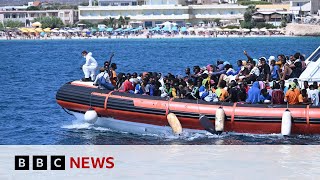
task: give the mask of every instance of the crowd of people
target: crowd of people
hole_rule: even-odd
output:
[[[104,63],[104,67],[100,68],[100,72],[95,78],[95,71],[98,65],[91,53],[84,51],[81,54],[86,58],[86,62],[82,67],[85,77],[81,81],[93,81],[93,84],[102,89],[115,90],[128,93],[154,96],[189,99],[200,99],[209,102],[234,102],[256,104],[260,103],[283,104],[309,104],[315,106],[319,106],[319,92],[320,88],[317,82],[309,84],[306,80],[301,88],[297,79],[306,67],[304,60],[304,56],[299,53],[290,56],[278,55],[276,59],[273,55],[268,58],[262,57],[258,59],[252,59],[246,51],[243,52],[247,60],[238,60],[235,68],[229,62],[218,60],[216,65],[210,64],[204,67],[194,66],[191,73],[191,68],[185,68],[185,75],[174,75],[170,73],[166,75],[157,72],[129,73],[116,73],[117,65],[110,60]],[[288,86],[285,85],[285,80],[291,78],[295,79]]]

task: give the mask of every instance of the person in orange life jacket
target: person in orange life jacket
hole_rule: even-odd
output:
[[[298,100],[300,93],[300,92],[296,87],[296,83],[292,82],[290,83],[290,87],[288,91],[286,92],[284,101],[289,103],[290,104],[298,104],[299,102],[299,98]]]
[[[301,93],[298,98],[299,100],[299,104],[310,104],[311,102],[308,97],[307,90],[306,89],[302,89],[301,92]]]
[[[218,87],[215,92],[217,96],[219,99],[219,101],[228,101],[230,97],[228,91],[224,88],[226,88],[226,81],[222,80],[218,86]]]

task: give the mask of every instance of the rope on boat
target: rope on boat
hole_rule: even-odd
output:
[[[61,108],[68,114],[73,116],[74,115],[70,113],[63,107]]]

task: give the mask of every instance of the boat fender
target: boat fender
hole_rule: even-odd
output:
[[[215,119],[215,131],[220,134],[224,131],[224,125],[225,117],[225,113],[222,107],[220,107],[216,110]]]
[[[181,134],[182,132],[182,127],[180,122],[174,113],[170,113],[167,115],[167,119],[169,124],[172,129],[174,134]]]
[[[202,114],[199,118],[200,123],[201,125],[204,129],[212,134],[217,134],[215,130],[215,128],[213,124],[214,123],[210,121],[207,116],[203,115]]]
[[[94,110],[91,109],[89,110],[84,114],[84,118],[85,122],[92,124],[93,124],[97,121],[98,117],[97,112]]]
[[[281,134],[284,136],[289,136],[291,133],[292,121],[292,117],[291,113],[287,108],[283,113],[282,117],[281,130]]]

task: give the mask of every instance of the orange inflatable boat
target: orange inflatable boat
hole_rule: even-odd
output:
[[[184,131],[201,131],[208,130],[206,124],[210,123],[214,126],[216,123],[216,112],[219,107],[224,111],[223,131],[227,132],[250,133],[260,134],[281,133],[281,129],[283,125],[283,113],[288,109],[286,105],[245,104],[235,103],[216,103],[183,99],[167,99],[159,97],[132,94],[98,89],[89,82],[74,81],[63,85],[58,91],[56,97],[58,104],[68,112],[74,115],[78,118],[83,118],[84,114],[90,109],[96,112],[98,121],[95,123],[101,124],[110,128],[122,131],[143,133],[147,132],[154,133],[171,130],[167,118],[168,113],[174,113],[178,119]],[[292,134],[320,134],[320,108],[307,105],[290,105],[288,108],[291,114],[291,123],[289,127]],[[207,116],[208,122],[202,123],[198,118],[203,115]]]

